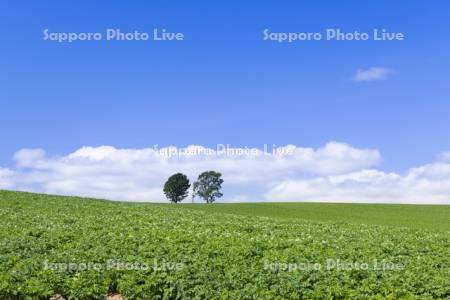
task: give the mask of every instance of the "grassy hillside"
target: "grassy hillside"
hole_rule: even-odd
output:
[[[276,217],[264,217],[246,214],[268,214],[268,207],[257,205],[253,213],[240,209],[241,215],[217,212],[240,206],[216,205],[206,206],[131,204],[70,197],[63,197],[0,191],[0,299],[47,299],[58,294],[67,299],[102,299],[108,294],[120,294],[126,299],[412,299],[450,299],[449,233],[443,230],[430,230],[411,227],[383,226],[367,224],[345,224],[342,220],[319,222],[300,219],[301,213],[273,213]],[[296,204],[279,204],[283,207]]]
[[[274,218],[281,220],[306,220],[332,222],[345,222],[357,224],[387,225],[390,226],[404,226],[408,227],[450,231],[450,205],[409,205],[387,204],[347,204],[341,203],[337,204],[327,203],[238,203],[234,204],[220,204],[210,205],[188,204],[182,206],[186,208],[204,211],[210,213],[217,212],[253,216],[260,216]]]

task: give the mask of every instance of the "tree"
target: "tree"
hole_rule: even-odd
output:
[[[193,194],[198,196],[204,199],[208,203],[213,203],[216,199],[221,197],[224,195],[220,191],[222,183],[224,182],[222,178],[220,173],[213,171],[206,171],[199,175],[197,181],[193,185]]]
[[[188,196],[190,185],[189,180],[186,175],[180,173],[176,173],[168,178],[168,179],[164,185],[163,191],[166,197],[173,203],[177,203],[181,201]]]

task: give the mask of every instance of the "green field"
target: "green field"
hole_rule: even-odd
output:
[[[450,206],[440,206],[286,203],[218,204],[186,204],[170,205],[114,202],[82,198],[41,195],[27,193],[0,191],[0,299],[48,299],[55,295],[61,295],[66,299],[102,299],[109,294],[119,294],[126,299],[450,299]]]
[[[184,208],[194,209],[212,213],[216,212],[243,215],[268,217],[280,220],[292,221],[299,220],[306,220],[326,222],[344,222],[356,224],[400,226],[422,229],[439,230],[450,231],[450,205],[418,205],[378,204],[348,204],[344,203],[340,204],[322,203],[237,203],[235,204],[223,204],[207,205],[191,204],[183,205]]]

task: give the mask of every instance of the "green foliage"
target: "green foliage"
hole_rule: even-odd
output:
[[[224,195],[220,191],[222,183],[224,182],[222,178],[220,173],[213,171],[206,171],[199,175],[197,180],[194,184],[194,195],[198,196],[204,199],[208,203],[212,203],[218,198],[222,197]]]
[[[189,180],[186,175],[180,173],[176,173],[168,178],[164,186],[163,191],[166,196],[171,202],[176,203],[180,202],[188,196],[190,185]]]
[[[119,293],[128,299],[450,299],[449,232],[400,227],[310,221],[206,212],[182,206],[113,202],[72,197],[63,197],[0,191],[0,299],[49,299],[52,295],[60,294],[67,299],[102,299],[109,293]],[[332,269],[284,271],[264,267],[270,262],[291,263],[325,263],[330,258],[350,262],[385,261],[403,265],[401,270],[342,270]],[[58,263],[78,264],[92,262],[105,266],[110,259],[117,261],[145,263],[152,267],[145,269],[56,270],[45,268],[45,264]],[[182,264],[182,268],[162,268],[172,263]]]

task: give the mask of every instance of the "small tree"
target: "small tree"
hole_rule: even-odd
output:
[[[197,181],[193,185],[193,194],[198,196],[204,199],[208,203],[213,203],[216,199],[221,197],[224,195],[220,191],[222,183],[224,182],[222,178],[220,173],[213,171],[206,171],[199,175]]]
[[[186,175],[180,173],[176,173],[168,178],[164,186],[163,191],[166,197],[173,203],[177,203],[181,201],[188,196],[190,185],[189,180]]]

